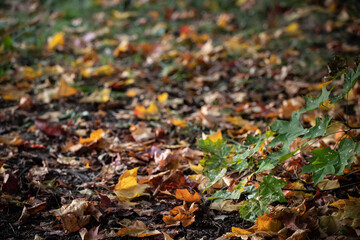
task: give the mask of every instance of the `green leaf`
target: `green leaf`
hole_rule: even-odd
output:
[[[340,175],[343,174],[344,168],[352,162],[353,157],[355,154],[355,149],[356,145],[352,139],[348,139],[344,138],[340,143],[337,151],[333,150],[329,148],[321,148],[313,150],[312,153],[314,156],[308,159],[312,163],[303,167],[302,173],[306,173],[311,172],[313,173],[313,180],[315,185],[324,178],[325,175],[330,174]]]
[[[266,197],[269,202],[269,203],[277,201],[282,202],[287,202],[287,201],[282,192],[282,187],[286,185],[286,182],[282,180],[278,179],[273,176],[273,174],[269,174],[271,175],[265,176],[263,178],[263,182],[259,182],[260,186],[258,189],[259,193],[259,196],[263,196]]]
[[[291,121],[280,120],[276,120],[271,126],[271,131],[275,131],[279,133],[279,135],[274,138],[268,145],[269,147],[273,147],[281,143],[285,146],[283,147],[288,148],[293,141],[294,140],[299,136],[305,134],[308,130],[304,129],[299,120],[300,116],[299,112],[295,110],[292,114]]]
[[[254,198],[253,199],[249,199],[245,201],[243,201],[239,208],[240,217],[246,220],[251,222],[255,222],[258,216],[260,216],[269,211],[268,208],[268,202],[266,201],[258,200]]]
[[[272,153],[262,160],[261,161],[259,168],[256,172],[260,172],[273,169],[278,162],[285,156],[286,156],[291,153],[288,148],[283,147],[280,151]]]
[[[314,110],[320,106],[327,100],[329,99],[330,93],[332,91],[328,91],[324,85],[322,88],[322,92],[319,97],[305,97],[305,101],[306,107],[299,110],[299,113],[302,114],[306,112],[309,112]]]
[[[325,116],[321,118],[318,118],[317,116],[315,126],[309,129],[307,133],[304,135],[303,139],[313,139],[317,137],[324,136],[326,133],[327,128],[332,118],[331,116]]]
[[[353,139],[349,139],[345,138],[343,139],[342,139],[339,145],[338,150],[340,161],[344,165],[341,165],[342,169],[340,169],[338,170],[342,172],[336,174],[342,174],[344,167],[352,163],[354,155],[356,154],[356,147],[357,147]]]
[[[359,78],[360,76],[360,64],[359,64],[356,70],[356,72],[352,69],[347,73],[344,76],[344,82],[343,89],[342,93],[337,96],[330,99],[330,103],[332,104],[340,100],[341,99],[352,89]]]
[[[203,192],[204,192],[218,181],[226,174],[227,170],[226,168],[223,168],[220,172],[214,169],[209,171],[208,175],[207,176],[209,177],[210,181],[206,186],[206,187]]]
[[[234,156],[234,159],[233,157],[234,162],[232,163],[232,167],[238,171],[240,173],[246,169],[247,169],[249,165],[247,160],[245,159],[239,159],[239,157],[238,156]]]
[[[228,164],[227,158],[230,153],[232,146],[227,146],[227,142],[221,139],[220,139],[215,142],[213,142],[208,138],[204,140],[198,140],[198,144],[200,148],[204,151],[204,159],[200,162],[204,167],[204,172],[205,174],[211,170],[215,170],[219,171],[222,167],[227,167],[229,163]]]

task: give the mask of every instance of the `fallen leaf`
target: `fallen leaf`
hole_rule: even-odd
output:
[[[57,47],[60,46],[64,46],[65,44],[65,34],[62,32],[58,32],[60,33],[57,33],[48,39],[48,50],[52,50]]]
[[[294,22],[294,23],[289,24],[285,29],[284,31],[290,36],[295,36],[300,34],[301,32],[300,27],[298,23]]]
[[[196,203],[192,203],[189,209],[186,204],[178,206],[175,207],[163,216],[163,220],[166,224],[166,227],[178,226],[178,225],[182,224],[182,226],[186,227],[190,225],[195,221],[195,217],[194,212],[198,211],[198,207],[194,204]]]
[[[148,230],[145,224],[141,221],[137,221],[139,220],[135,221],[130,225],[120,229],[119,230],[116,235],[119,236],[124,236],[141,237],[146,237],[153,236],[161,234],[161,232],[157,230],[152,231]]]
[[[317,187],[321,190],[325,190],[334,189],[340,187],[340,182],[339,184],[338,179],[333,180],[325,179],[321,181],[317,184]]]
[[[213,142],[217,142],[218,140],[222,140],[222,135],[221,130],[217,130],[219,131],[213,133],[209,135],[206,136]]]
[[[105,103],[111,100],[112,100],[110,96],[111,92],[111,89],[107,88],[105,88],[100,91],[96,90],[93,92],[88,96],[81,98],[80,101],[81,102],[89,103],[94,102],[101,103]]]
[[[61,136],[65,135],[66,132],[63,126],[61,125],[51,125],[46,121],[37,119],[35,122],[36,127],[47,135],[52,136]]]
[[[192,202],[201,203],[201,200],[199,195],[195,190],[194,194],[192,194],[186,189],[176,189],[176,190],[175,194],[177,199],[183,200],[187,202]]]
[[[232,199],[228,200],[225,200],[212,202],[210,206],[211,209],[214,209],[220,211],[224,211],[229,212],[238,211],[241,204],[242,203],[238,203],[234,204]]]
[[[176,119],[172,118],[170,119],[171,123],[175,126],[178,126],[182,128],[185,128],[186,126],[186,120],[184,119]]]
[[[164,103],[168,98],[168,93],[164,92],[166,93],[159,94],[157,97],[157,98],[160,103]]]
[[[80,138],[79,143],[82,144],[91,144],[96,142],[100,140],[105,134],[105,132],[101,129],[97,129],[99,130],[94,131],[91,133],[89,138]]]
[[[137,179],[137,172],[138,168],[133,168],[135,169],[127,170],[119,177],[118,182],[115,186],[114,192],[121,202],[128,202],[132,200],[134,198],[144,195],[149,195],[144,191],[150,186],[147,184],[138,184]]]
[[[153,102],[146,108],[141,105],[136,105],[135,109],[134,110],[134,114],[141,119],[157,119],[159,111],[155,103]]]
[[[21,137],[19,133],[15,132],[12,132],[7,134],[1,135],[0,136],[0,143],[6,144],[9,145],[17,145],[21,144],[24,140]]]
[[[98,240],[106,238],[104,234],[98,234],[99,225],[95,227],[91,228],[89,231],[85,228],[80,229],[79,232],[80,235],[82,240]]]
[[[67,84],[64,79],[61,79],[60,85],[58,91],[54,94],[53,98],[55,99],[64,98],[71,96],[79,92],[79,90],[71,87],[67,85]]]

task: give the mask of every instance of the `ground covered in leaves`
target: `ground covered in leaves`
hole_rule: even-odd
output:
[[[243,142],[246,137],[267,130],[276,119],[289,120],[293,111],[299,110],[305,103],[303,96],[310,94],[316,96],[326,84],[326,76],[355,65],[360,52],[360,7],[358,1],[314,1],[231,0],[215,1],[106,0],[80,1],[33,0],[29,1],[10,0],[0,2],[0,232],[3,239],[150,239],[228,239],[238,237],[244,239],[358,239],[360,235],[359,165],[357,157],[350,169],[346,168],[342,176],[328,176],[313,189],[304,188],[302,183],[311,181],[311,175],[304,175],[302,182],[289,180],[300,173],[307,153],[292,157],[271,173],[288,182],[282,191],[288,203],[270,205],[271,212],[260,217],[255,224],[240,218],[238,209],[245,197],[214,202],[206,199],[218,190],[231,189],[243,176],[228,172],[211,187],[200,163],[205,154],[198,148],[198,140],[207,138],[214,141],[225,139],[229,142]],[[346,125],[337,125],[337,130],[360,125],[360,86],[357,82],[344,101],[334,104],[325,104],[335,120]],[[319,141],[322,146],[335,148],[344,131],[340,131]],[[314,126],[320,110],[304,114],[301,122],[306,126]],[[248,179],[247,185],[257,186],[268,173],[264,172]],[[333,81],[340,86],[344,81],[341,76]],[[360,141],[355,127],[350,135]],[[268,155],[263,145],[258,154]]]

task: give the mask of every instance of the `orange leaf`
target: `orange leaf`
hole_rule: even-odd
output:
[[[0,143],[6,144],[9,145],[18,145],[22,143],[23,141],[23,139],[21,139],[20,134],[16,132],[12,132],[7,134],[1,135],[0,136]]]
[[[199,194],[196,191],[194,194],[190,194],[190,192],[186,189],[176,189],[176,193],[175,194],[177,199],[183,200],[189,202],[193,202],[200,203],[201,201]]]
[[[92,143],[96,142],[101,139],[104,136],[105,132],[101,129],[97,129],[99,130],[94,131],[91,133],[89,138],[80,138],[79,143],[81,144]]]
[[[142,119],[152,119],[157,118],[157,115],[159,111],[155,103],[152,102],[147,108],[143,107],[145,106],[137,105],[134,110],[134,114],[138,117]]]
[[[235,227],[232,227],[232,233],[239,235],[246,235],[251,234],[253,233],[247,230]]]
[[[186,227],[190,225],[195,221],[195,217],[194,212],[198,210],[198,208],[193,202],[190,207],[189,209],[186,205],[186,204],[174,207],[174,208],[167,213],[170,215],[167,215],[163,216],[163,220],[166,224],[168,226],[176,226],[182,224],[182,226]]]
[[[176,126],[178,126],[182,128],[185,128],[186,126],[186,121],[185,119],[179,120],[181,119],[170,119],[171,123]]]
[[[258,231],[269,231],[276,232],[280,230],[283,226],[283,224],[278,220],[271,217],[272,215],[268,213],[266,213],[262,216],[259,216],[255,223],[256,226]]]
[[[58,90],[56,94],[55,94],[53,98],[56,99],[64,97],[68,97],[73,95],[77,93],[80,90],[71,87],[67,85],[67,84],[64,79],[61,79],[60,85]]]
[[[207,136],[212,142],[218,142],[216,141],[222,139],[222,135],[221,130],[218,130],[218,131]]]

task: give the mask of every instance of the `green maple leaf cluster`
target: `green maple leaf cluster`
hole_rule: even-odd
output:
[[[315,126],[308,128],[303,127],[301,120],[303,114],[317,109],[327,101],[334,103],[345,97],[354,86],[356,82],[360,77],[360,64],[355,71],[351,69],[344,76],[344,84],[341,93],[336,96],[331,96],[332,89],[328,90],[324,85],[321,94],[317,97],[305,97],[305,107],[292,113],[291,121],[277,120],[270,126],[271,131],[253,136],[248,136],[244,144],[229,145],[225,140],[219,140],[215,143],[208,139],[198,141],[200,147],[204,152],[204,159],[200,162],[204,167],[204,174],[209,177],[210,181],[207,185],[205,191],[212,186],[230,171],[237,171],[243,178],[232,192],[223,189],[219,190],[208,199],[215,199],[219,200],[230,199],[239,199],[243,194],[246,198],[239,209],[240,214],[242,218],[251,221],[255,221],[257,217],[268,211],[269,204],[276,202],[287,202],[281,190],[285,186],[286,182],[277,178],[272,174],[263,177],[257,189],[253,186],[246,186],[247,180],[252,176],[267,170],[272,170],[280,163],[293,156],[303,147],[310,142],[325,136],[332,121],[332,117],[326,115],[316,118],[316,122]],[[336,149],[332,149],[328,147],[316,148],[311,152],[312,156],[307,159],[309,164],[304,166],[301,173],[312,173],[312,179],[315,186],[328,174],[339,175],[343,174],[344,168],[349,167],[353,160],[355,155],[360,155],[360,143],[350,138],[343,138]],[[262,159],[256,156],[257,153],[266,140],[275,134],[275,138],[266,146],[277,150]],[[293,141],[300,137],[303,142],[302,146],[290,152],[290,146]]]

